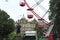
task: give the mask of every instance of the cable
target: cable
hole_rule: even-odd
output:
[[[34,1],[37,3],[32,6],[34,8],[39,5],[39,4],[43,2],[43,0],[39,0],[38,2]]]

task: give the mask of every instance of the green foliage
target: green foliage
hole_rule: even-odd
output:
[[[15,36],[24,37],[24,35],[23,35],[19,33],[20,34],[16,34]]]
[[[60,0],[50,0],[50,12],[49,19],[52,20],[53,19],[55,15],[59,14],[60,6]]]
[[[35,29],[37,32],[38,39],[39,38],[43,36],[43,30],[42,30],[38,27],[38,23],[36,23]]]
[[[53,30],[56,30],[52,32],[57,33],[55,32],[59,33],[56,35],[59,35],[60,31],[59,27],[60,29],[60,0],[50,0],[50,14],[49,12],[50,16],[49,14],[49,19],[52,20],[52,21],[54,24]]]
[[[16,35],[15,31],[14,33],[13,31],[11,34],[10,32],[8,39],[10,40],[14,40],[14,39]]]
[[[24,36],[19,33],[20,34],[16,34],[16,32],[11,32],[13,33],[10,33],[7,39],[8,40],[15,40],[15,37],[22,37]],[[6,40],[6,39],[5,38],[5,40]]]
[[[49,40],[46,38],[39,38],[39,40]]]
[[[54,26],[60,26],[60,21],[59,21],[60,20],[60,0],[50,0],[50,15],[49,15],[49,19],[51,20],[54,19],[53,21],[54,22]],[[55,27],[57,29],[58,27]],[[55,19],[54,18],[55,18]]]
[[[4,38],[7,37],[8,37],[9,34],[14,31],[15,27],[13,19],[9,18],[11,17],[5,12],[6,11],[0,10],[0,36]]]

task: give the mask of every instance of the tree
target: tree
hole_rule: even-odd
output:
[[[0,39],[3,40],[3,38],[9,37],[8,36],[9,34],[14,31],[15,27],[13,19],[9,18],[11,17],[5,12],[6,11],[0,10]]]
[[[39,40],[39,37],[40,39],[43,35],[43,30],[38,27],[38,21],[35,26],[35,30],[37,31],[37,35],[38,39]]]
[[[9,36],[8,40],[15,40],[16,32],[13,32],[9,34]]]
[[[59,30],[60,26],[60,0],[50,0],[50,11],[49,15],[50,13],[49,18],[54,24],[53,30],[54,34],[58,34],[55,36],[59,37],[60,37],[60,36],[57,35],[60,35],[60,28]],[[55,38],[55,40],[56,40],[56,39]]]

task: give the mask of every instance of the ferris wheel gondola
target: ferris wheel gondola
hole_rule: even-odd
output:
[[[24,4],[26,3],[22,2],[21,1],[20,6],[24,7],[26,5]]]
[[[33,15],[32,14],[28,14],[27,16],[29,19],[33,18]]]

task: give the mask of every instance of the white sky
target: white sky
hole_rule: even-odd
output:
[[[25,9],[27,9],[26,5],[25,7],[22,7],[19,5],[21,0],[8,0],[8,2],[5,1],[7,0],[0,0],[0,9],[1,9],[7,12],[10,16],[10,18],[14,19],[16,22],[19,18],[20,20],[23,16],[23,13],[26,18],[27,18],[27,14],[33,14]],[[34,8],[34,10],[38,15],[42,17],[43,15],[46,11],[43,10],[38,6]],[[45,0],[39,5],[41,5],[48,10],[49,6],[49,0]],[[33,0],[26,0],[31,7],[35,4],[35,1]],[[48,18],[48,14],[45,14],[47,15],[43,18],[48,21],[49,21]],[[35,15],[34,18],[36,18]],[[35,0],[37,1],[39,0]]]

